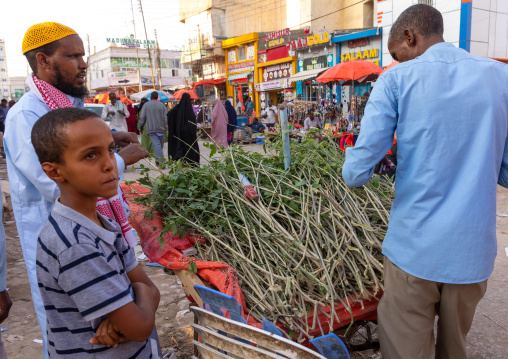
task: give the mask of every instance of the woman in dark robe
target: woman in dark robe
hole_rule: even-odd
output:
[[[200,156],[199,147],[197,140],[197,133],[196,116],[194,112],[189,94],[184,93],[179,103],[171,110],[167,113],[168,129],[168,158],[172,159],[176,161],[182,158],[184,162],[195,166],[199,165]]]
[[[229,100],[228,99],[225,103],[225,108],[228,115],[228,123],[227,130],[228,138],[228,142],[229,146],[232,142],[234,129],[235,130],[237,127],[237,116],[236,112],[234,108]]]

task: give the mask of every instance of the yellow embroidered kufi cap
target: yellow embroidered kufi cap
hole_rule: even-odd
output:
[[[73,29],[59,23],[53,22],[43,22],[30,27],[25,34],[22,45],[22,53],[24,54],[29,51],[50,43],[71,35],[78,35]]]

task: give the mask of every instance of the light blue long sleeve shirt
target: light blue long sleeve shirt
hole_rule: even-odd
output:
[[[6,258],[6,238],[4,226],[2,219],[3,210],[3,206],[0,205],[0,292],[5,291],[7,286],[6,281],[6,269],[7,265]],[[1,195],[1,188],[0,193]]]
[[[354,148],[348,148],[342,174],[347,184],[352,187],[361,186],[368,182],[376,165],[390,148],[396,130],[398,151],[394,202],[391,209],[388,231],[383,244],[383,253],[396,265],[411,275],[436,282],[462,284],[479,282],[487,279],[492,273],[497,250],[496,227],[496,197],[497,183],[508,188],[508,66],[496,61],[472,55],[447,43],[440,43],[431,47],[422,55],[411,61],[401,63],[379,77],[366,107],[359,137]]]
[[[39,290],[36,272],[36,253],[38,236],[46,222],[57,198],[61,195],[58,186],[43,171],[31,141],[31,131],[33,126],[38,119],[49,111],[48,106],[32,92],[27,92],[7,114],[6,125],[4,136],[4,148],[6,156],[11,197],[16,224],[30,283],[32,296],[43,338],[44,346],[44,355],[47,359],[46,340],[46,316]],[[118,172],[122,180],[125,164],[122,158],[116,154]],[[84,104],[83,100],[67,96],[76,108],[83,108]]]

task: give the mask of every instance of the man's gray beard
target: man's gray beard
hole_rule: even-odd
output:
[[[66,94],[76,98],[82,98],[86,96],[89,92],[85,84],[84,85],[77,87],[71,84],[63,82],[63,79],[59,68],[55,63],[54,68],[56,72],[56,76],[55,80],[54,87]]]

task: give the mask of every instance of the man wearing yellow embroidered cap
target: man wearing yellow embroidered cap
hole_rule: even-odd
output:
[[[30,89],[9,112],[6,119],[4,139],[12,203],[17,227],[30,282],[33,301],[41,329],[44,345],[44,358],[47,358],[46,325],[46,317],[39,290],[36,273],[36,252],[38,235],[47,220],[56,200],[59,196],[59,190],[55,183],[46,176],[39,165],[38,158],[31,142],[31,130],[36,121],[43,115],[52,110],[65,107],[84,108],[84,97],[88,92],[85,83],[87,65],[83,58],[85,54],[82,40],[74,30],[62,24],[51,22],[45,22],[33,26],[28,29],[23,40],[22,50],[33,72],[26,80],[26,84]],[[115,143],[123,149],[116,155],[119,178],[123,179],[124,166],[132,164],[147,156],[148,152],[141,147],[135,134],[116,131],[112,133]],[[128,212],[128,205],[122,201],[123,208]]]

